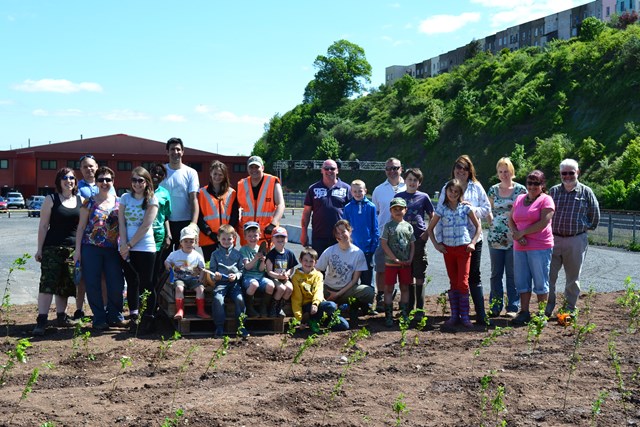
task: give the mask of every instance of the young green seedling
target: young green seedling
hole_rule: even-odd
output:
[[[392,405],[392,409],[395,414],[395,426],[398,427],[402,424],[402,419],[404,415],[410,411],[407,406],[404,400],[405,396],[404,394],[400,393],[396,398]]]
[[[213,354],[209,361],[207,367],[201,377],[205,379],[207,374],[210,369],[216,369],[217,365],[217,361],[226,355],[229,347],[229,337],[225,335],[222,342]]]
[[[6,352],[8,358],[5,364],[1,365],[0,366],[2,369],[0,376],[0,387],[6,383],[5,379],[9,371],[15,366],[16,362],[21,363],[26,363],[28,359],[26,352],[27,348],[32,346],[28,338],[24,338],[17,341],[14,348]]]

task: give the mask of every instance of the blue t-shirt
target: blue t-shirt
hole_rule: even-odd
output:
[[[417,190],[415,193],[409,193],[405,191],[397,193],[396,197],[399,197],[403,199],[407,202],[407,211],[403,219],[412,225],[415,237],[419,239],[421,235],[427,228],[427,224],[425,221],[425,214],[431,216],[434,211],[434,208],[428,194]]]
[[[306,194],[304,205],[312,207],[312,221],[313,237],[325,239],[333,239],[333,226],[341,219],[343,219],[343,210],[345,206],[351,199],[350,185],[338,179],[337,183],[332,188],[327,188],[321,180],[309,187]]]
[[[273,271],[279,274],[283,273],[294,268],[298,263],[296,259],[295,254],[289,249],[285,248],[283,253],[278,252],[274,247],[266,256],[267,260],[271,261],[273,267]]]

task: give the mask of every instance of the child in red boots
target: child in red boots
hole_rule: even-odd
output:
[[[464,190],[459,180],[453,179],[445,185],[446,196],[444,202],[436,207],[434,217],[430,222],[427,231],[436,249],[443,254],[447,271],[450,281],[451,288],[449,292],[449,298],[451,309],[451,318],[444,324],[448,327],[454,327],[460,320],[464,327],[469,328],[473,327],[469,315],[469,277],[471,254],[475,249],[475,244],[480,236],[481,228],[477,218],[469,205],[461,203]],[[441,241],[437,240],[434,230],[439,221],[442,225],[442,232]],[[468,221],[475,226],[475,234],[471,236],[467,227]]]
[[[204,287],[201,280],[203,276],[204,260],[203,256],[194,249],[197,243],[198,232],[194,227],[188,226],[181,230],[180,237],[180,248],[169,255],[165,261],[165,268],[168,270],[173,269],[174,275],[175,295],[176,313],[173,318],[180,321],[184,316],[184,289],[195,290],[196,294],[196,298],[197,316],[204,319],[209,319],[212,317],[205,312]]]

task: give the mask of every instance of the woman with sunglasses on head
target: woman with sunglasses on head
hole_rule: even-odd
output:
[[[38,234],[38,245],[35,260],[41,263],[41,275],[38,298],[38,314],[36,326],[33,331],[33,335],[44,336],[48,320],[48,313],[54,294],[57,315],[56,326],[65,327],[75,325],[66,314],[67,298],[76,295],[76,287],[74,283],[74,272],[73,255],[82,199],[77,194],[78,190],[74,173],[71,168],[62,168],[56,173],[55,182],[56,192],[46,197],[41,207]]]
[[[452,169],[451,175],[451,179],[457,179],[461,185],[464,192],[461,203],[469,205],[479,222],[490,215],[491,211],[491,205],[484,189],[477,179],[475,169],[473,163],[468,155],[461,155],[456,160]],[[480,270],[481,258],[483,243],[483,236],[481,231],[480,237],[476,243],[475,248],[471,256],[468,282],[469,286],[469,291],[471,295],[476,313],[476,324],[484,326],[487,325],[486,314],[484,304],[484,297]],[[446,196],[445,183],[440,194],[438,205],[443,205]],[[439,225],[436,229],[436,237],[438,242],[442,242],[441,228]],[[468,226],[470,236],[475,235],[475,227],[470,222]]]
[[[99,167],[95,174],[99,193],[85,200],[80,212],[80,217],[76,237],[76,248],[73,261],[81,261],[82,271],[86,286],[87,298],[93,314],[93,328],[97,330],[107,330],[111,326],[122,327],[126,326],[122,313],[123,307],[123,294],[124,282],[118,249],[119,228],[118,223],[119,199],[112,192],[115,174],[112,169],[105,167]],[[104,301],[101,288],[101,280],[103,272],[106,278],[107,302]]]
[[[230,187],[230,182],[226,165],[218,160],[214,160],[210,166],[209,185],[200,189],[197,196],[200,210],[198,220],[198,226],[200,230],[199,238],[198,242],[202,250],[205,260],[209,260],[212,254],[218,246],[218,242],[217,233],[221,225],[228,224],[235,228],[238,224],[239,218],[239,206],[236,195],[236,191]]]
[[[520,311],[513,321],[514,325],[526,325],[531,318],[529,307],[532,292],[536,294],[539,304],[547,301],[549,292],[549,271],[554,241],[551,222],[555,209],[554,201],[546,192],[544,172],[534,169],[526,178],[527,193],[517,197],[509,217],[509,226],[513,235],[514,249],[514,267],[516,288],[520,295],[521,307]]]
[[[161,185],[166,175],[166,167],[161,163],[156,163],[150,171],[154,189],[154,194],[158,202],[158,210],[152,226],[156,250],[152,281],[153,286],[158,286],[158,277],[164,269],[163,263],[171,251],[167,250],[171,247],[172,237],[170,230],[168,219],[171,213],[171,201],[169,191]]]
[[[143,334],[151,332],[154,327],[156,300],[155,288],[152,283],[153,269],[156,253],[156,246],[153,233],[152,225],[158,210],[158,202],[154,194],[153,182],[148,171],[142,167],[135,167],[131,175],[131,191],[122,195],[120,199],[120,208],[118,212],[120,240],[120,254],[124,262],[124,272],[127,283],[128,306],[132,320],[137,320],[139,315],[140,301],[140,295],[145,291],[149,291],[141,323],[136,323],[138,331]]]

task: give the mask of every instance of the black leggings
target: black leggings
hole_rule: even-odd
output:
[[[127,282],[127,299],[130,311],[139,310],[139,305],[140,295],[147,289],[150,293],[147,299],[147,305],[144,314],[154,315],[157,301],[155,288],[152,280],[156,254],[155,252],[129,251],[130,260],[123,267],[125,278]]]

